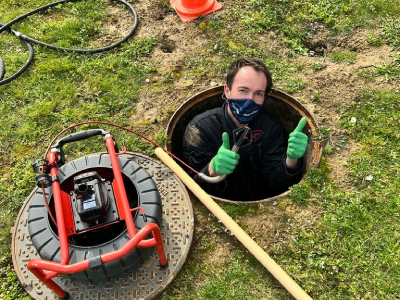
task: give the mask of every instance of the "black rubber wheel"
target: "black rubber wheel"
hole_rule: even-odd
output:
[[[148,223],[155,223],[160,226],[162,218],[162,211],[161,198],[154,180],[139,164],[134,161],[135,156],[131,154],[123,154],[118,157],[127,193],[131,208],[139,206],[144,208],[147,219],[146,223],[138,212],[133,215],[137,231]],[[28,228],[31,240],[41,258],[53,261],[60,262],[61,258],[59,241],[57,231],[48,214],[44,202],[42,190],[38,188],[31,196],[28,218]],[[130,239],[123,221],[119,225],[111,226],[107,229],[101,229],[96,232],[92,232],[74,241],[75,245],[69,244],[70,258],[70,264],[79,261],[95,257],[120,248]],[[108,281],[131,272],[137,268],[140,263],[153,249],[136,247],[133,251],[121,259],[81,272],[68,275],[78,280],[97,282]],[[105,152],[82,157],[66,164],[59,168],[59,179],[62,191],[69,193],[73,188],[73,177],[79,174],[96,170],[101,177],[111,181],[113,177],[109,155]],[[52,197],[50,189],[46,189],[46,196],[50,201],[50,208],[52,205]]]

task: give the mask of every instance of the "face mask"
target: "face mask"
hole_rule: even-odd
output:
[[[229,100],[228,98],[228,104],[233,115],[237,120],[240,124],[247,124],[253,120],[256,116],[262,107],[263,106],[256,103],[251,99],[234,99],[230,98]]]

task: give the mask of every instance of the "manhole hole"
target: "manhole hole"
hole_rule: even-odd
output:
[[[264,111],[279,120],[284,129],[287,138],[297,125],[300,120],[303,116],[307,117],[308,122],[303,131],[309,138],[309,143],[304,157],[306,166],[306,171],[311,168],[319,166],[323,151],[322,143],[312,138],[320,135],[320,131],[316,122],[312,115],[301,103],[291,96],[279,90],[273,89],[264,103]],[[209,109],[221,106],[225,101],[222,97],[224,90],[223,86],[219,86],[201,92],[186,100],[176,111],[170,120],[166,130],[168,136],[171,142],[168,146],[168,150],[178,157],[182,159],[182,139],[186,126],[193,117]],[[279,195],[256,201],[250,201],[242,202],[210,196],[216,200],[241,204],[252,204],[274,200],[287,195],[289,190]]]

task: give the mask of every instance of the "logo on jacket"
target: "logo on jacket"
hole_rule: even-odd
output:
[[[255,142],[262,136],[263,132],[262,130],[254,130],[253,132],[252,130],[253,141]]]

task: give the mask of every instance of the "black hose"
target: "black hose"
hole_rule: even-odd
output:
[[[3,85],[8,83],[12,81],[22,75],[29,66],[33,60],[34,53],[33,48],[31,44],[25,41],[24,42],[28,48],[29,54],[29,55],[25,63],[20,70],[19,70],[11,76],[3,80],[5,73],[5,66],[4,61],[3,61],[0,56],[0,85]],[[9,27],[9,31],[13,33],[14,35],[18,36],[18,33],[10,28]],[[1,30],[5,27],[0,23],[0,33],[4,30]]]
[[[123,0],[113,0],[121,3],[127,6],[135,17],[135,22],[130,32],[121,40],[111,45],[104,47],[92,49],[79,49],[59,47],[39,41],[30,37],[15,31],[13,33],[25,41],[43,46],[51,49],[69,52],[84,53],[98,53],[102,52],[107,51],[118,46],[124,42],[131,37],[134,33],[136,29],[138,23],[138,19],[137,14],[134,8],[130,4]],[[57,2],[56,2],[45,5],[20,16],[6,24],[0,28],[0,33],[14,24],[36,13],[50,8],[58,5],[63,4],[70,2],[77,2],[83,0],[62,0]]]
[[[4,77],[5,71],[5,67],[4,62],[0,56],[0,82]]]
[[[123,0],[113,0],[121,3],[128,7],[131,12],[135,18],[133,26],[131,30],[124,38],[117,42],[108,46],[98,48],[90,49],[80,49],[59,47],[54,45],[48,44],[29,37],[19,32],[12,29],[11,26],[20,21],[36,13],[50,8],[58,5],[63,4],[70,2],[77,2],[83,0],[63,0],[45,5],[16,18],[9,22],[4,25],[0,23],[0,33],[6,30],[10,31],[12,33],[16,36],[24,41],[28,47],[29,51],[29,57],[24,66],[20,70],[10,77],[3,80],[0,76],[0,85],[5,84],[15,79],[23,73],[27,68],[31,62],[33,58],[33,49],[31,43],[43,46],[54,50],[70,52],[81,53],[98,53],[108,51],[120,45],[131,37],[134,33],[137,27],[138,23],[138,18],[136,10],[128,3]],[[2,61],[0,58],[0,74],[5,71],[4,63],[2,65]]]

